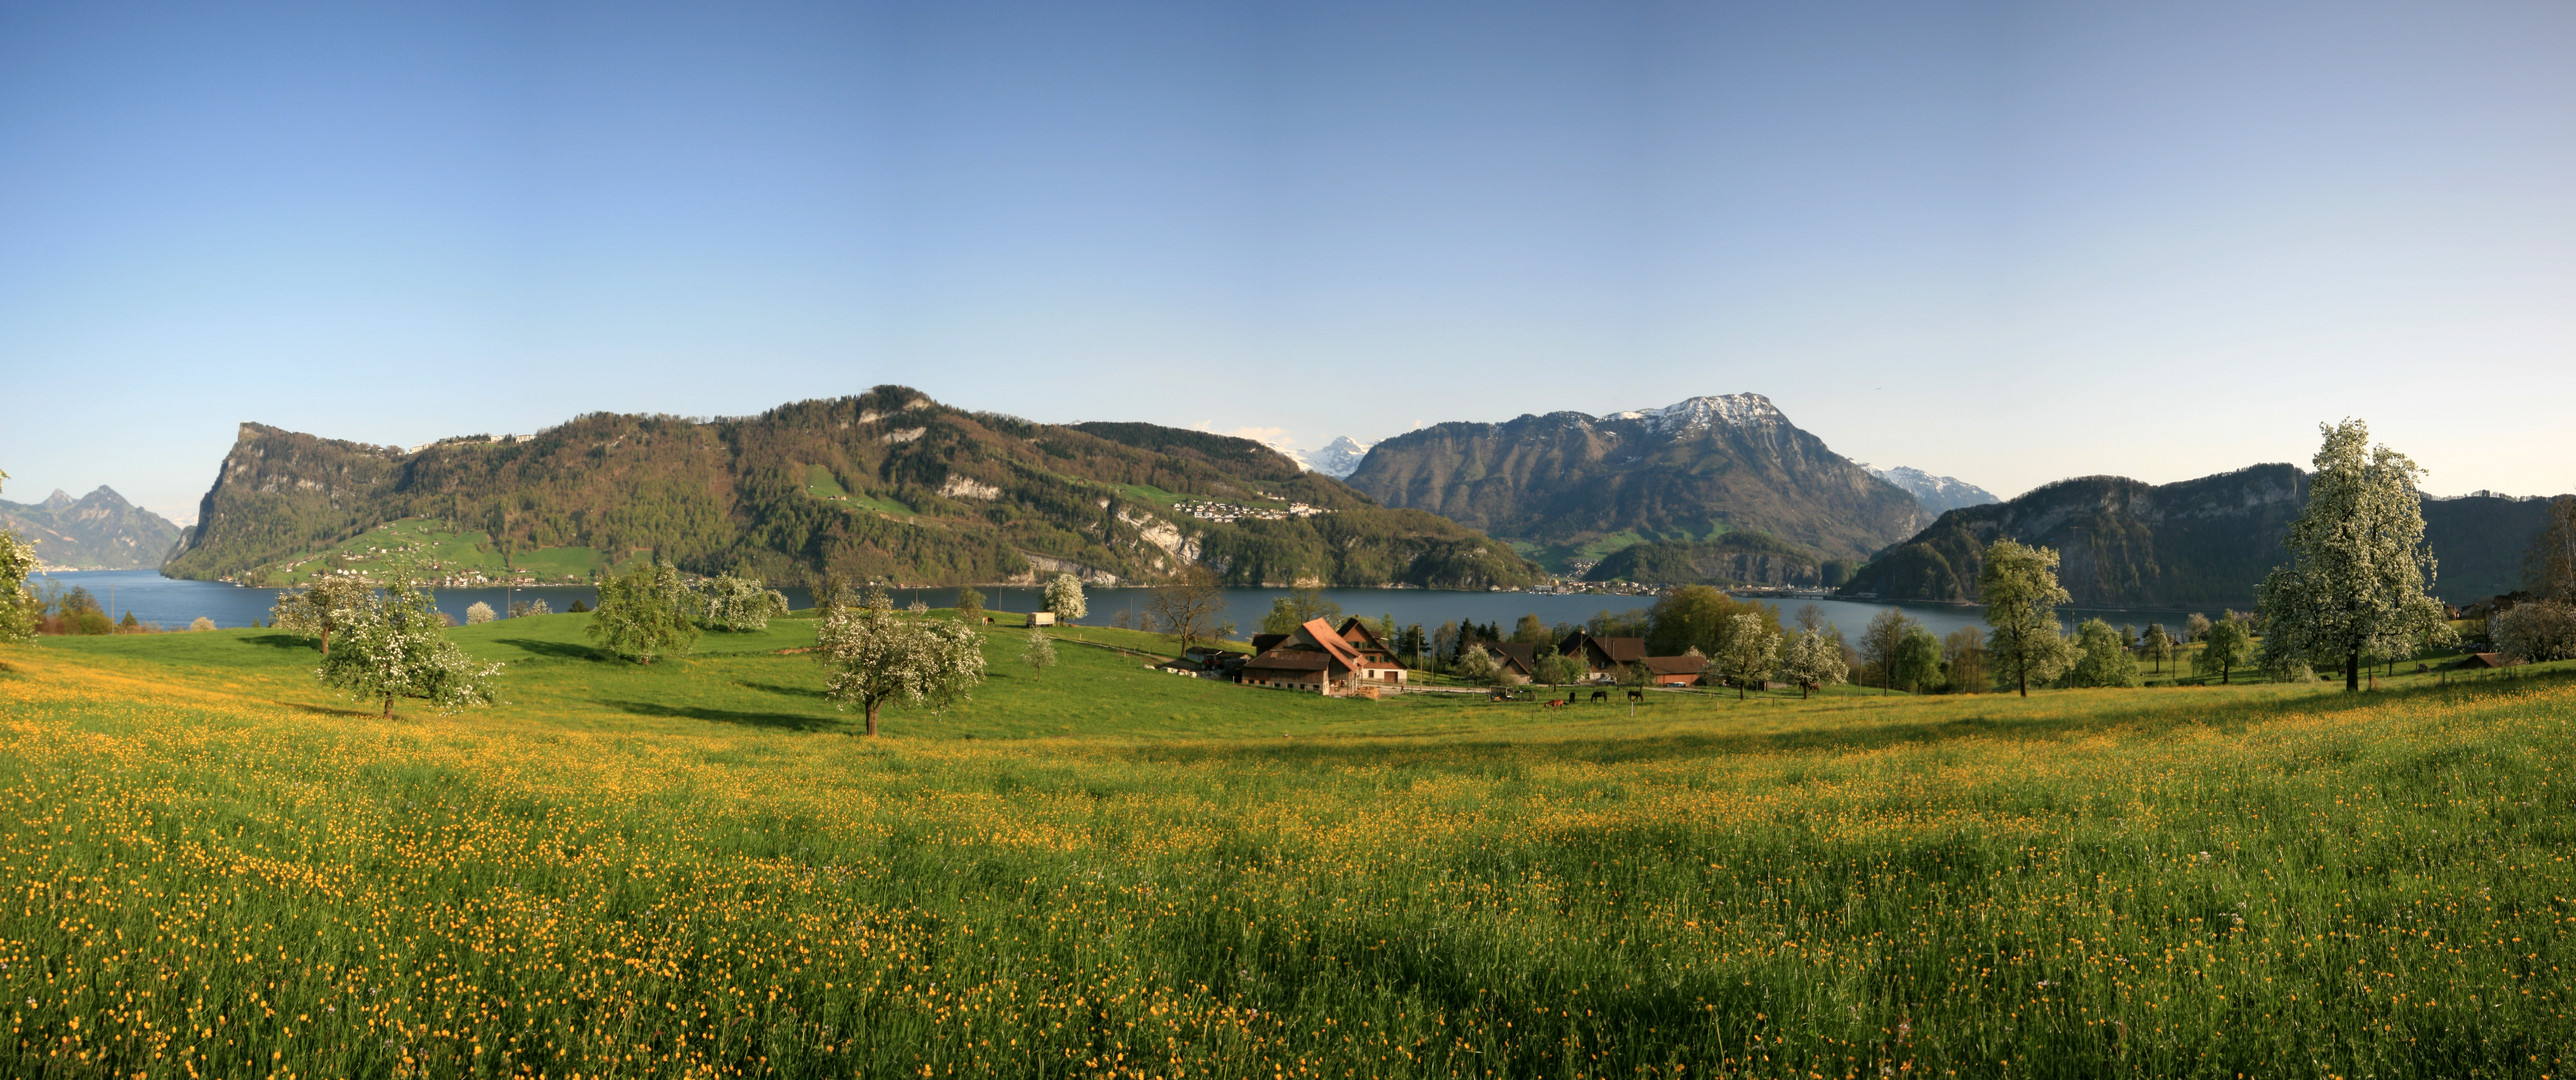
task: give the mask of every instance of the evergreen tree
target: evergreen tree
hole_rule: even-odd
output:
[[[2437,572],[2433,554],[2423,541],[2424,526],[2416,483],[2422,472],[2410,459],[2386,447],[2369,445],[2366,426],[2358,420],[2323,426],[2324,444],[2315,457],[2307,505],[2284,541],[2292,560],[2267,576],[2260,588],[2264,655],[2276,665],[2295,659],[2341,668],[2348,692],[2358,690],[2363,656],[2410,656],[2419,640],[2445,641],[2451,637],[2441,604],[2425,593]]]

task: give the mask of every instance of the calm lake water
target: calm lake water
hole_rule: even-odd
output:
[[[1506,632],[1522,614],[1534,614],[1548,624],[1579,622],[1601,611],[1626,612],[1650,607],[1654,598],[1607,595],[1561,595],[1404,589],[1330,589],[1324,594],[1351,615],[1392,616],[1399,625],[1419,623],[1430,629],[1447,620],[1497,624]],[[36,575],[30,585],[87,588],[115,618],[129,611],[168,630],[182,629],[200,615],[225,628],[246,627],[267,616],[279,590],[164,578],[154,570],[67,572]],[[1790,599],[1778,601],[1785,620],[1808,602],[1851,636],[1888,608],[1900,608],[1936,634],[1983,622],[1979,608],[1954,605],[1905,605],[1871,602]],[[494,588],[442,589],[435,592],[437,607],[462,623],[467,608],[479,601],[505,612],[508,599],[543,599],[558,613],[575,602],[596,603],[596,590],[586,586],[546,586],[513,590]],[[1141,618],[1150,604],[1150,590],[1137,588],[1089,589],[1089,625],[1113,625],[1122,611]],[[1284,589],[1227,588],[1227,612],[1241,636],[1253,633]],[[2160,622],[2177,629],[2187,612],[2062,608],[2069,622],[2099,615],[2115,625]],[[1041,603],[1042,590],[1033,586],[983,588],[989,610],[1026,612]],[[952,605],[956,589],[897,590],[898,606],[917,598],[936,608]],[[810,594],[802,588],[784,588],[793,608],[811,607]]]

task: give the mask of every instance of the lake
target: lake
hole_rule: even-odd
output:
[[[1624,612],[1650,607],[1653,597],[1400,589],[1327,589],[1323,594],[1350,615],[1393,616],[1398,625],[1421,623],[1427,630],[1447,620],[1497,624],[1506,634],[1522,614],[1534,614],[1548,624],[1580,622],[1601,611]],[[115,618],[129,612],[168,631],[182,629],[200,615],[225,628],[246,627],[267,616],[279,590],[165,578],[152,570],[54,572],[31,577],[33,587],[87,588]],[[1971,606],[1790,599],[1778,602],[1785,622],[1803,604],[1812,603],[1851,638],[1884,610],[1899,608],[1937,634],[1982,623],[1981,609]],[[436,606],[461,623],[469,606],[480,601],[506,613],[508,600],[543,599],[558,613],[576,601],[596,603],[596,591],[589,586],[543,586],[510,590],[498,588],[438,589]],[[1152,590],[1140,588],[1088,589],[1090,625],[1113,625],[1122,611],[1141,617],[1148,609]],[[1283,589],[1226,588],[1227,614],[1243,637],[1255,632]],[[2097,615],[2116,625],[2160,622],[2177,629],[2187,614],[2181,610],[2060,609],[2069,622]],[[1024,586],[984,588],[988,609],[1026,612],[1041,603],[1042,588]],[[952,605],[957,589],[896,590],[898,606],[919,599],[935,608]],[[802,588],[786,588],[792,608],[811,607],[810,593]]]

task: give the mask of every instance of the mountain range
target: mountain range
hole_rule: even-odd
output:
[[[1929,516],[1936,517],[1950,510],[1999,502],[1999,497],[1981,487],[1947,476],[1936,476],[1915,468],[1900,466],[1882,470],[1863,463],[1863,467],[1873,474],[1913,494]]]
[[[263,582],[391,521],[432,521],[504,562],[551,551],[582,553],[577,565],[613,565],[647,551],[696,573],[747,572],[788,584],[829,574],[913,584],[1022,581],[1061,570],[1101,583],[1159,581],[1197,562],[1234,584],[1284,583],[1310,576],[1332,584],[1488,588],[1538,584],[1547,575],[1503,543],[1428,512],[1391,508],[1251,440],[1141,423],[1046,424],[948,407],[906,387],[882,386],[854,397],[789,404],[754,417],[699,421],[669,417],[592,413],[531,436],[453,438],[410,449],[334,440],[246,422],[165,574]]]
[[[2258,581],[2286,558],[2280,541],[2305,507],[2308,473],[2290,464],[2267,464],[2161,486],[2107,475],[2051,483],[2010,501],[1954,510],[1861,568],[1843,590],[1845,596],[1914,601],[1974,601],[1984,546],[2003,537],[2060,551],[2060,580],[2080,606],[2250,608]],[[2426,542],[2438,562],[2433,593],[2462,605],[2519,587],[2522,552],[2546,524],[2547,499],[2477,495],[2422,500]]]
[[[181,532],[180,527],[156,514],[132,505],[110,487],[103,486],[76,500],[58,489],[41,503],[23,504],[0,500],[0,527],[31,543],[44,567],[79,570],[152,569],[169,555]]]
[[[1690,398],[1667,407],[1594,416],[1573,411],[1524,416],[1501,423],[1446,422],[1384,439],[1370,448],[1348,483],[1388,506],[1426,510],[1573,563],[1607,556],[1640,541],[1712,544],[1733,533],[1761,534],[1766,551],[1783,541],[1810,563],[1857,562],[1919,530],[1930,518],[1915,495],[1837,453],[1790,421],[1764,396],[1744,393]]]

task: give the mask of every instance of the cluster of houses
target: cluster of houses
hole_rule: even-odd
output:
[[[1345,618],[1338,627],[1322,618],[1308,621],[1289,634],[1255,634],[1251,656],[1215,648],[1197,649],[1169,666],[1248,685],[1308,691],[1330,696],[1372,695],[1403,687],[1411,674],[1390,646],[1367,624],[1356,618]],[[1598,637],[1578,629],[1559,644],[1558,654],[1580,658],[1589,682],[1609,683],[1631,669],[1642,669],[1651,685],[1685,686],[1697,683],[1705,673],[1706,660],[1696,655],[1658,657],[1646,655],[1644,639],[1633,637]],[[1478,642],[1504,673],[1525,682],[1534,674],[1538,659],[1535,645],[1513,642]]]
[[[1273,506],[1257,507],[1203,500],[1185,500],[1173,504],[1176,512],[1209,521],[1228,522],[1243,520],[1258,520],[1275,521],[1314,516],[1325,512],[1321,509],[1301,503],[1291,502],[1284,508]]]

